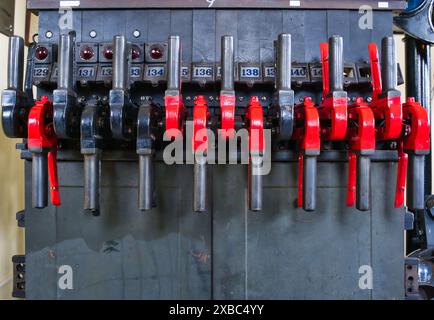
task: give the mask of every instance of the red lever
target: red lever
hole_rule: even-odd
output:
[[[330,125],[322,129],[322,133],[326,140],[341,140],[345,139],[347,127],[347,101],[346,97],[335,97],[334,95],[330,95],[329,78],[329,43],[322,43],[320,44],[323,75],[323,97],[324,99],[322,103],[319,107],[319,113],[321,121],[331,121]]]
[[[303,164],[305,155],[317,157],[320,152],[320,123],[318,111],[310,97],[305,97],[303,103],[296,106],[295,111],[296,126],[293,138],[299,141],[299,146],[300,152],[299,159],[298,182],[298,207],[303,207],[304,200],[303,193],[303,176],[304,168]],[[311,182],[311,179],[307,180]],[[313,198],[317,198],[314,195]]]
[[[208,149],[208,138],[206,134],[207,124],[208,124],[208,120],[210,116],[207,105],[206,100],[204,96],[198,96],[196,99],[194,108],[193,117],[193,151],[201,151],[206,152]]]
[[[264,119],[263,110],[258,98],[259,97],[252,97],[247,108],[246,120],[249,133],[249,168],[248,166],[249,173],[248,177],[249,203],[249,209],[252,211],[258,211],[262,210],[263,185],[261,171],[262,165],[261,161],[262,155],[265,150],[264,131]]]
[[[50,186],[51,203],[55,206],[60,206],[59,186],[57,171],[57,161],[56,157],[57,153],[57,137],[55,133],[52,121],[53,115],[53,103],[45,96],[43,96],[30,111],[28,121],[28,148],[33,153],[43,154],[44,152],[48,152],[48,171]]]
[[[185,109],[181,95],[175,96],[166,95],[165,98],[166,122],[166,131],[171,137],[176,138],[179,134],[183,134],[184,128],[184,119]]]
[[[402,207],[404,203],[404,192],[407,181],[407,176],[409,164],[409,157],[422,157],[430,152],[430,127],[427,110],[417,103],[414,98],[408,98],[406,103],[403,106],[403,110],[404,128],[398,146],[399,157],[398,168],[398,174],[395,201],[395,207],[398,208]],[[417,191],[410,190],[411,199],[407,199],[410,209],[420,209],[424,207],[423,202],[423,195],[419,195]],[[411,182],[411,187],[416,188],[415,184],[424,182],[420,182],[421,177],[413,177],[411,176],[418,173],[417,171],[412,173],[408,177],[416,180]],[[417,170],[420,171],[424,168],[417,168],[417,162],[413,159],[411,171]]]
[[[263,109],[257,96],[255,96],[250,99],[249,105],[247,111],[246,117],[249,122],[248,131],[249,129],[249,151],[260,152],[265,152],[264,137],[264,120]]]
[[[221,124],[222,134],[223,138],[228,139],[233,139],[235,131],[235,118],[236,96],[233,94],[221,94],[220,97],[221,119]]]
[[[357,167],[357,157],[367,157],[374,153],[376,147],[375,132],[375,122],[374,115],[368,104],[364,102],[362,98],[359,97],[348,109],[350,122],[350,125],[348,129],[347,138],[349,142],[349,169],[347,191],[347,206],[351,207],[355,205],[356,201]],[[360,177],[365,179],[366,183],[359,183],[359,187],[363,189],[359,191],[359,197],[364,197],[364,199],[360,199],[358,207],[362,210],[367,210],[369,207],[369,176],[367,177]],[[368,157],[364,163],[367,165],[366,171],[369,171],[369,164],[370,160]],[[363,165],[363,161],[359,163]],[[359,168],[361,171],[363,168]]]
[[[377,45],[373,43],[368,44],[370,60],[373,92],[371,106],[374,112],[375,118],[378,122],[384,122],[377,130],[376,134],[378,140],[393,140],[398,139],[401,134],[403,114],[402,113],[401,99],[400,94],[392,94],[394,95],[383,94],[382,86],[380,65],[378,55]]]

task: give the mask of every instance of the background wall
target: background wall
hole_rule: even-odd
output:
[[[17,227],[17,223],[14,214],[24,208],[24,198],[23,194],[24,186],[24,166],[19,157],[19,153],[15,148],[15,144],[20,140],[13,140],[6,138],[1,128],[0,133],[0,174],[0,299],[5,299],[10,298],[12,290],[12,269],[11,256],[24,253],[24,233],[22,229]],[[24,37],[25,29],[25,0],[16,0],[15,23],[15,34]],[[6,78],[7,54],[0,54],[0,90],[6,88]],[[8,42],[8,38],[0,33],[0,52],[7,53]]]

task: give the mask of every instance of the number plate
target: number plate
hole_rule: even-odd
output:
[[[274,65],[264,65],[263,67],[264,81],[271,82],[275,80],[275,69]]]
[[[85,67],[79,67],[78,70],[77,75],[77,79],[80,81],[95,81],[96,77],[96,66],[87,66]]]
[[[42,82],[49,82],[50,78],[50,65],[46,65],[44,66],[38,65],[40,66],[35,66],[33,72],[33,82],[35,85],[39,85]]]
[[[130,69],[130,79],[133,81],[140,81],[142,78],[142,67],[140,66],[132,66]]]
[[[296,81],[303,80],[308,80],[308,69],[307,65],[297,66],[298,65],[293,65],[291,73],[292,79],[293,77]]]
[[[243,78],[259,78],[260,76],[260,68],[258,67],[241,67],[240,70],[240,77]]]
[[[153,83],[166,80],[166,70],[164,65],[145,65],[144,78],[145,81],[149,81]]]
[[[312,83],[313,82],[322,82],[322,65],[320,64],[311,64],[309,67],[310,71],[310,75]]]
[[[190,69],[188,66],[183,66],[181,69],[181,73],[182,81],[185,82],[189,82],[191,80],[191,76]]]
[[[214,71],[212,66],[194,66],[193,69],[193,78],[209,79],[213,79],[214,75]]]
[[[97,81],[102,81],[106,82],[108,81],[112,81],[112,78],[113,70],[112,66],[106,66],[102,65],[104,66],[100,66],[98,70]]]

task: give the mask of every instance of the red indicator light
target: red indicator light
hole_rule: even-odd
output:
[[[163,55],[163,48],[161,46],[155,45],[150,48],[150,55],[152,59],[161,59]]]
[[[139,59],[141,55],[141,51],[139,47],[135,45],[133,45],[132,48],[132,59],[134,60]]]
[[[84,60],[89,60],[93,58],[95,53],[94,54],[94,50],[89,46],[85,46],[83,47],[82,48],[80,54],[81,59]]]
[[[113,50],[112,46],[108,46],[104,48],[104,52],[103,53],[104,57],[108,60],[112,60],[113,58]]]
[[[48,56],[48,49],[45,47],[39,46],[36,48],[35,55],[36,59],[41,60],[41,61],[46,59]]]

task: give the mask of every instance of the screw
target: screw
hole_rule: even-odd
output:
[[[188,95],[185,99],[187,100],[185,101],[190,101],[193,99],[189,96]]]
[[[262,96],[261,99],[264,103],[265,102],[267,101],[267,97],[266,96]]]
[[[214,101],[214,97],[213,96],[209,96],[209,100],[212,101]]]
[[[368,103],[371,103],[372,101],[372,97],[369,97],[366,99]]]
[[[137,29],[133,31],[133,35],[135,38],[139,38],[141,36],[141,32]]]
[[[98,33],[94,30],[92,30],[89,32],[89,36],[92,38],[96,38],[97,34]]]
[[[47,39],[51,39],[53,36],[53,32],[49,31],[47,31],[45,35]]]
[[[241,103],[244,99],[244,97],[240,96],[239,99],[239,100]]]

